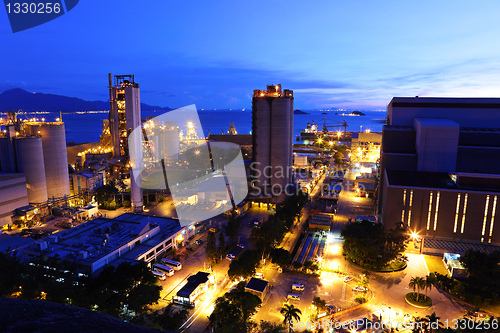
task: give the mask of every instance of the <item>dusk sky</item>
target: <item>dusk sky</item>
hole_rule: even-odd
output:
[[[152,1],[107,1],[85,0],[65,15],[45,24],[22,32],[12,33],[5,10],[0,10],[0,92],[17,87],[30,91],[65,95],[90,100],[108,100],[107,74],[134,74],[141,87],[141,102],[160,106],[179,107],[195,103],[198,108],[250,108],[253,89],[265,89],[266,84],[281,83],[284,88],[294,90],[296,109],[333,108],[385,109],[392,96],[411,96],[500,97],[500,1],[323,1]]]

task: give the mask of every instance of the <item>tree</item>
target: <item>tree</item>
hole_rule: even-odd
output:
[[[433,285],[431,280],[428,278],[424,279],[422,279],[422,283],[425,290],[425,300],[427,300],[427,290],[431,290]]]
[[[215,332],[218,333],[247,332],[249,327],[248,319],[253,312],[254,314],[256,306],[261,303],[260,299],[256,296],[250,293],[244,291],[244,283],[239,283],[236,289],[218,298],[215,304],[214,310],[209,318],[211,327],[213,327]]]
[[[276,324],[272,322],[266,321],[261,321],[258,332],[261,333],[280,333],[283,331],[283,327],[279,324]]]
[[[219,256],[224,256],[226,253],[226,246],[224,234],[222,232],[219,234],[218,245],[218,251],[217,251]]]
[[[412,277],[410,281],[409,286],[411,289],[412,287],[415,293],[415,289],[417,290],[416,299],[417,303],[419,301],[419,297],[420,293],[419,294],[420,289],[424,287],[424,280],[420,277]]]
[[[285,303],[281,309],[280,313],[284,316],[284,318],[283,323],[288,324],[289,330],[290,333],[292,329],[292,325],[293,321],[300,321],[300,315],[302,314],[300,310],[292,305]]]
[[[232,246],[236,245],[237,241],[237,237],[239,228],[241,223],[240,218],[237,217],[237,213],[235,209],[232,209],[229,214],[229,219],[226,225],[224,225],[224,231],[226,235],[230,238]]]
[[[319,314],[319,311],[323,311],[326,310],[326,301],[321,299],[320,297],[314,297],[312,303],[312,305],[314,305],[316,309],[316,318]]]
[[[385,232],[382,224],[364,220],[364,221],[348,223],[343,229],[341,234],[344,238],[343,253],[351,261],[366,268],[379,269],[402,256],[405,249],[405,243],[408,236],[406,230],[402,224],[398,223],[395,228]]]
[[[212,260],[217,256],[217,247],[216,242],[215,233],[211,232],[208,233],[206,248],[206,253],[207,259]]]
[[[280,266],[286,266],[290,264],[292,259],[291,256],[290,252],[285,249],[281,248],[277,248],[272,250],[271,250],[270,254],[272,262],[279,265]]]
[[[256,268],[260,261],[260,255],[258,251],[254,250],[247,250],[242,253],[238,259],[234,259],[232,260],[227,274],[232,281],[238,278],[242,278],[246,279],[254,275]]]
[[[153,321],[157,323],[161,328],[162,330],[171,331],[177,332],[183,323],[188,319],[189,313],[186,309],[180,309],[179,311],[175,311],[175,308],[171,302],[164,310],[162,314],[157,314]]]
[[[311,259],[309,260],[307,260],[304,264],[304,268],[308,269],[312,271],[316,271],[319,270],[319,266],[318,263]]]
[[[434,332],[433,331],[433,326],[436,326],[436,322],[438,327],[444,325],[439,321],[440,317],[436,316],[435,312],[434,312],[431,314],[426,316],[426,318],[424,319],[426,323],[430,333]]]
[[[301,266],[303,266],[301,262],[297,261],[294,261],[292,264],[292,265],[294,269],[299,269],[303,267]]]

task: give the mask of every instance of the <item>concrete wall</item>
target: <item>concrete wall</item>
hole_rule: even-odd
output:
[[[451,172],[455,171],[459,133],[460,128],[458,123],[445,119],[416,118],[414,121],[414,126],[416,130],[416,148],[418,159],[417,166],[417,170],[422,171],[434,171]]]
[[[19,172],[24,173],[26,178],[29,203],[41,203],[47,201],[48,196],[47,193],[47,188],[46,175],[43,156],[42,139],[39,137],[23,137],[15,139],[16,152],[18,168]]]
[[[11,217],[15,209],[25,206],[29,204],[26,183],[26,177],[22,174],[0,174],[0,226],[6,225],[11,223]]]
[[[384,221],[385,229],[393,228],[396,223],[402,220],[402,211],[405,210],[403,222],[408,225],[411,231],[416,232],[421,236],[474,241],[488,243],[491,238],[491,243],[500,244],[500,222],[494,220],[492,236],[489,236],[494,207],[496,217],[500,212],[499,193],[489,192],[476,192],[461,190],[432,189],[416,188],[406,188],[406,202],[403,206],[403,195],[405,188],[396,186],[385,186],[385,193],[387,197],[383,198],[384,203]],[[408,222],[409,210],[409,194],[413,189],[413,197],[411,211],[411,220]],[[430,196],[432,190],[433,196],[430,212],[430,219],[429,230],[427,230]],[[439,206],[435,232],[434,228],[437,198],[439,192]],[[485,224],[484,216],[486,200],[489,194],[488,205]],[[467,194],[467,204],[465,212],[465,220],[463,220],[465,200]],[[457,198],[460,193],[460,200],[457,214]],[[455,230],[455,220],[457,220],[456,233]],[[462,221],[464,221],[464,227],[462,233]],[[496,206],[494,202],[496,196],[497,200]],[[484,236],[483,233],[483,223],[484,225]]]

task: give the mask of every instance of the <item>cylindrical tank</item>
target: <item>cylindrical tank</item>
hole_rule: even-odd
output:
[[[254,165],[251,169],[256,177],[251,180],[257,180],[256,187],[263,187],[266,183],[271,184],[268,176],[272,175],[269,169],[270,164],[271,152],[271,129],[273,128],[271,122],[271,99],[255,97],[253,99],[252,126],[253,144]]]
[[[178,161],[179,149],[179,128],[167,128],[163,129],[162,128],[160,144],[161,150],[160,149],[161,154],[160,156],[165,159],[165,160],[168,165],[172,165]]]
[[[30,132],[33,136],[36,133],[40,135],[42,139],[43,155],[47,188],[47,192],[48,198],[56,198],[70,195],[70,191],[68,165],[66,145],[65,128],[64,123],[60,122],[61,123],[33,123],[28,125],[30,128]]]
[[[15,141],[16,152],[18,171],[25,174],[27,185],[28,199],[30,203],[39,203],[47,201],[47,192],[45,171],[43,155],[42,140],[40,137],[17,137]]]

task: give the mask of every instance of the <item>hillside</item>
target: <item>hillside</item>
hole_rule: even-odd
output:
[[[21,108],[24,112],[39,111],[57,112],[96,111],[102,111],[109,110],[110,106],[109,102],[105,101],[87,101],[74,97],[69,97],[60,95],[39,93],[32,93],[20,88],[14,88],[0,93],[0,112],[13,111],[17,111]],[[153,106],[141,102],[141,110],[145,111],[162,110],[167,111],[172,109],[167,107]]]
[[[44,333],[54,332],[61,333],[77,333],[81,332],[90,333],[104,333],[108,332],[133,333],[156,333],[165,332],[124,322],[120,320],[102,313],[56,303],[41,301],[33,301],[0,297],[0,332],[25,333],[31,332]]]

